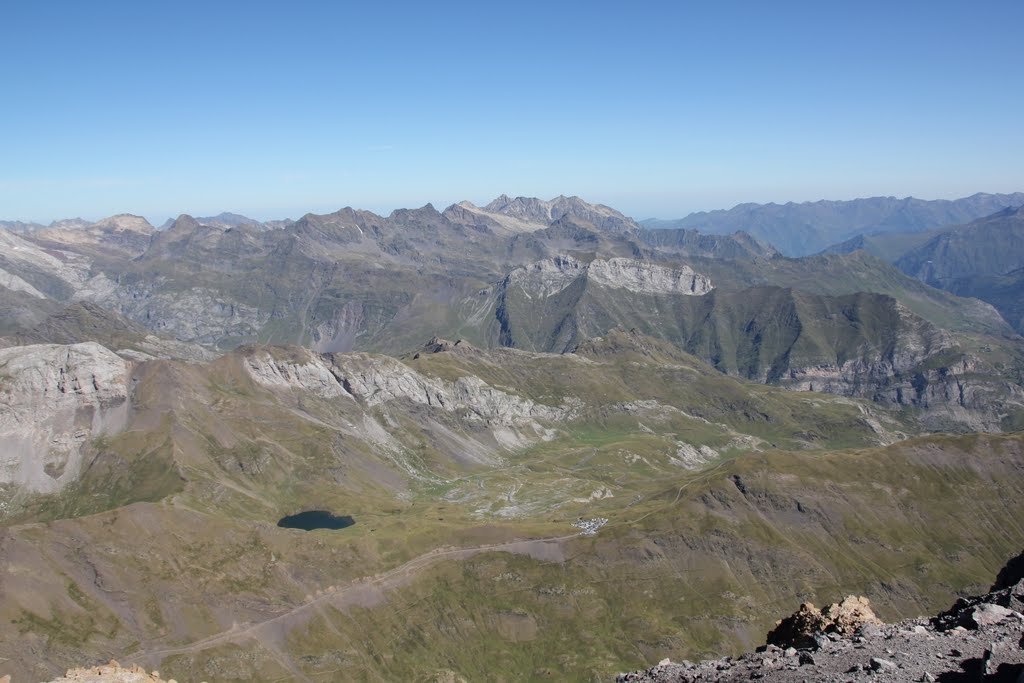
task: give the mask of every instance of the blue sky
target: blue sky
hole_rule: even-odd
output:
[[[673,217],[748,201],[796,201],[878,195],[952,198],[975,192],[1024,191],[1024,53],[1020,41],[1024,4],[1018,0],[982,2],[548,2],[484,3],[224,2],[40,2],[5,2],[0,32],[0,218],[47,220],[79,215],[92,219],[119,212],[140,213],[156,221],[183,212],[202,215],[229,209],[264,219],[330,211],[348,205],[380,211],[432,202],[439,207],[463,198],[482,203],[501,193],[547,197],[564,193],[610,204],[636,217]]]

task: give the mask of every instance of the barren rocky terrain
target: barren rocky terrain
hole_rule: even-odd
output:
[[[840,605],[832,605],[833,619],[823,618],[812,605],[805,605],[768,634],[768,644],[752,654],[696,663],[672,663],[667,660],[643,672],[621,674],[615,679],[623,683],[668,683],[725,682],[760,680],[768,682],[834,681],[963,682],[983,681],[1017,683],[1024,677],[1024,553],[1007,565],[988,594],[958,601],[952,608],[932,618],[920,618],[887,625],[877,619],[863,598],[849,598]]]

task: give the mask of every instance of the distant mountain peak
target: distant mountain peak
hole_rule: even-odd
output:
[[[549,225],[568,218],[592,224],[596,227],[607,231],[622,232],[638,230],[639,226],[631,219],[610,207],[600,204],[592,204],[575,195],[567,197],[561,194],[549,200],[544,200],[534,197],[522,197],[510,198],[507,194],[502,194],[482,208],[485,212],[504,215],[530,223]]]
[[[513,201],[511,197],[503,193],[487,204],[482,208],[487,211],[496,212]]]
[[[199,223],[207,225],[217,225],[229,227],[234,227],[244,225],[260,225],[260,221],[248,217],[240,214],[229,212],[222,212],[214,216],[202,217],[195,218]]]
[[[144,234],[152,234],[156,230],[144,217],[132,214],[124,213],[114,215],[96,222],[91,225],[92,228],[108,231],[115,231],[117,232],[128,231],[138,232]]]
[[[707,233],[724,234],[740,229],[747,231],[759,239],[772,244],[787,256],[803,256],[825,249],[861,234],[870,235],[886,232],[921,233],[949,226],[964,224],[991,214],[1008,206],[1024,204],[1024,193],[1004,194],[978,194],[954,200],[924,200],[912,197],[879,196],[846,200],[754,204],[750,203],[737,204],[733,209],[696,212],[676,221],[648,221],[647,226],[666,228],[695,228]]]
[[[51,229],[74,229],[86,227],[92,224],[90,221],[87,221],[79,217],[63,219],[53,221],[47,227]]]
[[[200,226],[200,223],[192,216],[184,213],[179,215],[169,227],[168,231],[183,232],[191,232]]]
[[[1019,215],[1021,210],[1024,206],[1008,206],[1000,211],[994,213],[983,220],[987,220],[1012,217]]]

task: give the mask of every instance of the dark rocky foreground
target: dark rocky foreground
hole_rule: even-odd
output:
[[[863,598],[849,598],[820,612],[811,605],[802,605],[796,613],[784,620],[767,636],[768,644],[753,654],[698,663],[665,661],[646,671],[619,674],[616,681],[636,683],[680,683],[750,681],[809,683],[823,681],[840,683],[870,680],[899,682],[934,681],[949,683],[999,682],[1024,683],[1024,552],[1005,565],[988,595],[960,599],[948,610],[932,618],[921,618],[890,625],[880,624]]]

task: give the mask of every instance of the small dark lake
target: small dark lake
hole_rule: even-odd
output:
[[[311,510],[284,517],[277,522],[277,527],[306,530],[329,529],[335,530],[348,527],[356,524],[352,516],[337,516],[327,511],[319,510]]]

